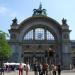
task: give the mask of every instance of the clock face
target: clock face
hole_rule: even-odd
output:
[[[37,36],[40,40],[41,39],[43,34],[42,33],[38,33]]]

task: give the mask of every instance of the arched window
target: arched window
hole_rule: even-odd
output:
[[[25,34],[24,39],[25,40],[33,40],[33,35],[34,37],[34,39],[37,40],[46,40],[44,39],[49,40],[54,40],[54,37],[49,30],[45,30],[44,28],[37,28],[35,29],[34,30],[34,35],[33,33],[33,29],[29,31],[29,32]]]
[[[33,30],[32,30],[28,32],[24,37],[25,40],[33,40]]]
[[[54,40],[54,38],[52,34],[47,30],[46,32],[47,34],[47,40]]]

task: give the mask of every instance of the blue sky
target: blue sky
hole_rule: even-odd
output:
[[[70,34],[70,38],[71,40],[75,40],[75,34],[74,36],[75,32],[75,20],[74,22],[75,18],[75,0],[0,0],[0,30],[5,31],[3,32],[9,33],[8,30],[9,28],[10,30],[10,26],[12,23],[12,18],[13,20],[16,16],[18,20],[18,23],[22,22],[23,20],[31,16],[32,16],[33,12],[34,7],[35,8],[37,9],[39,6],[40,2],[42,3],[43,7],[44,8],[48,11],[47,12],[48,16],[54,19],[60,23],[61,24],[62,17],[63,18],[67,19],[67,23],[69,26],[70,30],[72,30]]]

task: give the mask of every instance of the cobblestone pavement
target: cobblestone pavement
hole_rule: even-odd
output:
[[[75,71],[71,71],[67,70],[69,71],[65,70],[67,71],[62,71],[61,75],[75,75]],[[12,72],[5,72],[4,75],[19,75],[18,72],[19,71],[16,71]],[[35,72],[31,71],[30,70],[29,75],[34,75],[34,73]],[[25,70],[23,74],[23,75],[27,75],[25,73]],[[50,75],[50,73],[48,74]]]

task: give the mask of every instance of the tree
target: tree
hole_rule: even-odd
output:
[[[2,68],[3,67],[3,63],[5,59],[9,58],[9,57],[11,53],[11,49],[6,39],[6,36],[9,36],[4,32],[0,31],[0,59],[1,63],[0,61],[1,67]]]

